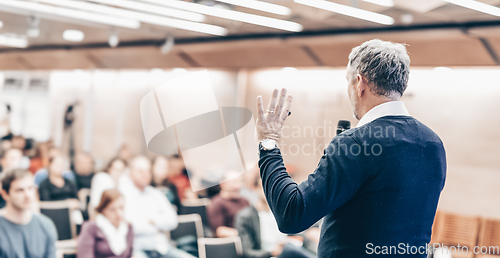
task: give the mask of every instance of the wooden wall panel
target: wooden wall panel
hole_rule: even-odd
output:
[[[90,51],[91,55],[95,57],[100,63],[100,67],[105,68],[124,68],[129,69],[138,68],[136,69],[143,68],[147,69],[154,68],[165,68],[186,67],[190,67],[190,65],[177,55],[176,51],[173,48],[171,52],[162,55],[159,48],[154,46],[148,46],[146,47],[126,47],[113,49],[109,48],[97,49]]]

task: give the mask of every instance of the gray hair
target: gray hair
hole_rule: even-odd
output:
[[[352,78],[358,74],[363,76],[374,86],[370,89],[376,94],[391,97],[396,94],[402,96],[407,87],[410,70],[410,59],[405,46],[406,45],[375,39],[366,42],[359,46],[353,48],[349,56],[349,64],[352,70]]]

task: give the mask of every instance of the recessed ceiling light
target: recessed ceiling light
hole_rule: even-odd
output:
[[[28,45],[28,41],[25,37],[21,37],[13,35],[0,35],[0,45],[12,47],[21,48],[26,48]]]
[[[4,27],[3,26],[3,22],[1,20],[0,22],[0,28]]]
[[[63,33],[63,37],[65,40],[75,42],[79,42],[83,40],[84,38],[84,34],[82,31],[76,30],[65,30]]]

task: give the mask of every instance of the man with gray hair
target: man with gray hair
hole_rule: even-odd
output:
[[[257,126],[260,154],[259,166],[265,194],[281,231],[285,233],[302,232],[324,216],[318,250],[318,257],[368,257],[375,255],[426,257],[434,218],[440,194],[444,186],[446,174],[446,159],[443,144],[437,134],[409,114],[401,98],[408,85],[410,59],[404,45],[378,40],[372,40],[352,49],[347,68],[348,94],[353,113],[358,122],[356,128],[344,131],[335,137],[325,149],[317,168],[306,180],[299,185],[292,180],[286,171],[278,144],[284,123],[289,114],[292,98],[284,89],[274,91],[268,107],[264,112],[262,96],[257,97],[258,120]]]

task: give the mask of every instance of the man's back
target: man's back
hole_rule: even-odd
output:
[[[432,225],[440,193],[444,185],[446,172],[446,160],[444,148],[440,139],[433,131],[417,120],[409,116],[384,116],[360,127],[349,130],[338,136],[330,145],[334,144],[338,153],[332,155],[344,155],[347,148],[349,155],[357,158],[358,170],[351,175],[353,180],[360,180],[359,185],[352,197],[326,216],[322,228],[322,240],[318,251],[319,257],[369,257],[375,254],[423,254],[417,257],[425,257],[426,245],[430,240]],[[344,136],[360,146],[359,150],[346,142],[346,147],[342,146]]]
[[[0,258],[20,258],[29,257],[38,258],[55,257],[56,248],[55,247],[55,241],[57,241],[57,233],[54,225],[52,221],[43,215],[34,214],[31,221],[25,225],[16,224],[8,220],[4,217],[0,215]]]

